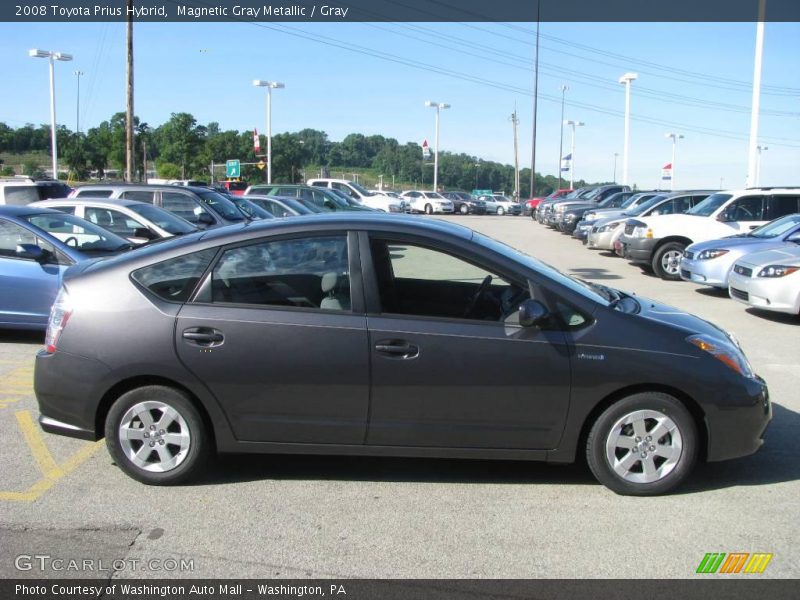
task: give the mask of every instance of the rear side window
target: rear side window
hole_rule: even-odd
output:
[[[77,197],[109,198],[112,194],[112,190],[108,189],[94,189],[90,188],[88,189],[79,189],[75,195]],[[128,197],[123,195],[122,197]]]
[[[4,192],[5,204],[10,205],[25,205],[40,200],[38,189],[35,185],[30,186],[6,186]]]
[[[132,278],[142,286],[163,300],[174,302],[183,302],[187,301],[217,251],[213,248],[177,257],[138,269],[131,274]]]
[[[176,193],[166,192],[162,194],[162,207],[166,210],[192,223],[198,224],[200,214],[208,212],[193,199],[187,195]]]
[[[124,192],[120,196],[121,198],[135,200],[150,203],[152,204],[154,201],[154,196],[155,192],[151,191],[141,190],[129,190]]]
[[[768,212],[765,218],[768,220],[773,220],[780,217],[798,212],[800,212],[800,196],[779,195],[771,197]]]

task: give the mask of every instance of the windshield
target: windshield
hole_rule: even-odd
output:
[[[634,205],[639,200],[645,195],[643,194],[634,194],[628,198],[621,204],[620,208],[625,209]]]
[[[590,200],[596,197],[601,192],[601,188],[596,188],[591,190],[590,190],[582,195],[581,198],[586,200]]]
[[[473,241],[510,259],[523,264],[592,301],[608,306],[610,298],[600,292],[598,286],[576,279],[565,274],[551,266],[520,251],[506,244],[475,232],[473,236]]]
[[[41,213],[21,217],[34,226],[46,232],[61,241],[69,247],[88,254],[106,254],[132,247],[129,241],[92,223],[72,215],[59,213]]]
[[[635,207],[625,212],[628,216],[637,216],[642,214],[646,211],[661,203],[664,199],[664,196],[656,195],[642,202]]]
[[[220,194],[212,191],[206,192],[197,192],[202,201],[225,219],[231,221],[243,221],[245,217],[233,202]]]
[[[733,196],[731,194],[721,193],[715,193],[705,199],[687,212],[686,214],[690,215],[707,217],[714,213],[719,208]]]
[[[142,203],[128,206],[130,209],[169,233],[176,235],[180,235],[197,231],[197,228],[188,222],[174,214],[150,204]]]
[[[371,196],[375,195],[374,193],[361,186],[357,183],[353,182],[350,182],[350,186],[364,196]]]
[[[433,199],[445,199],[442,195],[436,192],[423,192],[423,194],[426,198]]]
[[[773,238],[789,232],[800,224],[800,214],[792,214],[768,223],[757,228],[749,233],[749,237],[761,238],[764,239]]]
[[[234,203],[239,209],[243,213],[250,219],[267,219],[274,218],[274,216],[266,210],[260,206],[243,197],[235,196],[231,196],[230,201]]]

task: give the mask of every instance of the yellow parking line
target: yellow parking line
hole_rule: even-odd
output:
[[[15,413],[17,420],[26,442],[41,472],[46,478],[51,479],[57,478],[62,476],[63,472],[53,458],[45,444],[39,431],[39,427],[34,421],[29,411],[19,411]]]
[[[27,443],[44,477],[35,483],[24,492],[0,491],[0,501],[15,501],[32,502],[36,500],[44,493],[54,486],[57,481],[69,474],[94,454],[102,444],[102,440],[84,445],[60,465],[56,463],[43,441],[42,437],[29,411],[20,411],[16,413],[17,420]]]

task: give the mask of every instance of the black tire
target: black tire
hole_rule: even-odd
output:
[[[498,207],[497,210],[496,214],[499,216],[503,216],[505,213],[505,211],[503,207]]]
[[[680,280],[680,258],[686,246],[682,243],[678,242],[669,242],[657,248],[652,257],[651,265],[655,274],[665,280],[676,281]]]
[[[105,422],[105,437],[108,450],[118,466],[129,476],[143,483],[151,485],[174,485],[186,482],[196,477],[208,465],[212,452],[212,439],[198,411],[184,392],[171,387],[152,385],[132,390],[124,394],[112,405]],[[159,407],[168,408],[175,411],[177,417],[165,423],[166,428],[152,430],[144,425],[145,413],[154,420],[161,415],[161,420],[166,418]],[[133,427],[125,427],[137,436],[142,435],[148,439],[121,440],[120,432],[124,422]],[[149,453],[143,456],[148,466],[144,467],[136,464],[128,453],[147,452],[147,446],[153,448]],[[173,444],[169,441],[188,434],[187,443]],[[171,456],[175,464],[162,464],[162,455]]]
[[[689,476],[696,462],[698,450],[698,436],[694,420],[684,405],[674,397],[660,392],[646,392],[635,394],[618,401],[605,410],[594,423],[587,439],[586,452],[588,464],[598,481],[620,495],[647,496],[664,494],[674,489]],[[646,437],[648,433],[658,434],[662,431],[669,431],[653,441]],[[609,453],[624,474],[618,473],[610,462]],[[637,426],[646,433],[642,438],[634,430]],[[646,461],[654,470],[652,474],[646,473]],[[630,470],[625,467],[627,461],[632,461]],[[631,424],[623,424],[626,419],[631,419]],[[657,419],[663,417],[661,426]],[[668,459],[666,453],[673,453]],[[632,448],[625,444],[636,445]]]
[[[433,214],[433,210],[431,205],[430,204],[426,204],[424,208],[424,212],[429,215]]]
[[[467,215],[469,212],[469,206],[468,208],[467,204],[462,204],[459,210],[462,215]]]

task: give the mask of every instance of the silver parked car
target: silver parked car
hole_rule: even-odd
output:
[[[195,232],[198,228],[180,217],[155,205],[135,200],[81,197],[49,200],[35,203],[36,206],[51,208],[85,219],[134,243],[139,244],[158,239]]]
[[[724,289],[728,289],[728,277],[735,263],[746,254],[786,247],[787,242],[800,243],[800,213],[795,213],[772,221],[748,233],[719,239],[696,243],[687,247],[683,254],[680,265],[680,275],[683,280]]]
[[[783,248],[751,253],[736,262],[729,276],[729,295],[733,299],[757,308],[772,311],[800,315],[800,246],[793,244],[786,244]]]

